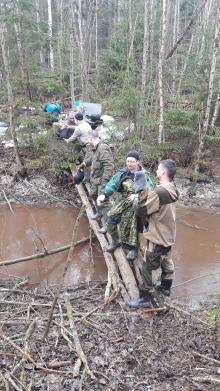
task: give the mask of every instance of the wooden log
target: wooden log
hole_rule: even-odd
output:
[[[83,204],[84,204],[89,223],[95,234],[99,242],[103,252],[104,257],[109,273],[109,278],[111,278],[113,287],[116,292],[120,290],[121,293],[124,300],[127,301],[131,298],[137,297],[138,293],[136,282],[131,284],[128,289],[124,285],[124,284],[119,275],[117,269],[116,264],[111,254],[106,252],[106,249],[109,243],[107,241],[104,235],[98,232],[100,227],[96,221],[91,219],[92,213],[93,215],[93,210],[82,184],[76,186],[78,192]]]
[[[206,376],[202,377],[193,377],[192,380],[196,382],[203,383],[207,383],[216,384],[220,385],[220,379],[218,378],[216,378],[212,376]]]
[[[136,298],[139,296],[139,292],[135,278],[131,268],[127,260],[126,259],[123,249],[120,247],[114,251],[114,257],[116,260],[118,267],[119,268],[121,277],[130,297],[132,298]],[[110,242],[112,241],[110,234],[107,234],[107,237]]]
[[[139,294],[139,293],[136,282],[135,277],[129,264],[125,256],[124,252],[122,248],[117,248],[112,256],[116,261],[120,272],[123,283],[128,293],[131,298],[136,298]],[[107,234],[108,241],[112,241],[111,235]],[[89,193],[89,187],[87,184],[87,190]],[[105,249],[106,251],[106,246]]]
[[[71,246],[70,244],[65,246],[50,250],[47,250],[41,253],[37,253],[32,255],[20,258],[15,259],[7,260],[0,262],[0,267],[2,266],[6,266],[22,262],[26,262],[27,261],[39,258],[43,258],[48,256],[51,255],[68,250]],[[87,236],[76,242],[75,241],[75,246],[79,245],[86,242],[86,241],[90,240],[90,236]]]
[[[70,303],[69,296],[68,294],[65,294],[64,299],[65,297],[65,301],[67,312],[67,314],[69,321],[71,331],[75,346],[77,355],[83,363],[85,367],[86,373],[93,379],[95,379],[95,377],[92,371],[90,370],[87,359],[82,349],[81,343],[78,335],[74,320],[73,319],[72,312],[72,308]]]

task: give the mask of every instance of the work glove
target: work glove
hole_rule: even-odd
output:
[[[78,171],[85,168],[85,162],[80,163],[82,164],[77,165],[77,169]]]
[[[134,177],[134,183],[133,188],[135,193],[137,193],[147,188],[147,179],[145,173],[142,171],[136,171]]]
[[[98,196],[96,201],[98,206],[99,206],[104,202],[105,198],[106,198],[104,194],[102,194]]]

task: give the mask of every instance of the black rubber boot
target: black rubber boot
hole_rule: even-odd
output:
[[[119,241],[119,236],[118,232],[117,225],[109,224],[107,224],[107,230],[111,235],[112,239],[112,243],[107,247],[106,251],[112,253],[119,247],[121,246],[120,239]]]
[[[107,232],[107,227],[105,224],[97,231],[103,234],[106,234]]]
[[[108,216],[107,215],[107,214],[109,210],[109,206],[105,207],[103,207],[102,210],[103,221],[103,225],[102,228],[99,229],[99,232],[103,234],[106,234],[108,230],[107,228],[107,224],[106,224]]]
[[[152,308],[152,307],[149,295],[148,294],[146,291],[140,290],[140,294],[138,298],[131,300],[128,302],[128,306],[131,308],[137,309],[138,308]]]
[[[160,284],[155,287],[157,291],[161,292],[163,295],[169,297],[171,293],[172,280],[162,280]]]
[[[91,215],[91,219],[96,220],[97,220],[101,219],[102,215],[101,208],[96,205],[98,204],[95,204],[96,213],[93,215]]]
[[[129,262],[133,262],[136,258],[138,254],[138,252],[136,248],[135,248],[131,250],[130,250],[127,255],[126,258]]]

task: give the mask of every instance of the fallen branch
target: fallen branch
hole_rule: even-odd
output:
[[[220,271],[218,272],[205,274],[200,276],[195,277],[191,279],[185,281],[181,283],[174,285],[173,288],[179,287],[180,286],[191,282],[201,278],[208,277],[213,275],[220,274]],[[216,260],[216,262],[219,262],[219,260]]]
[[[65,246],[50,250],[47,250],[41,253],[37,253],[32,255],[16,259],[8,260],[7,260],[0,262],[0,267],[3,266],[7,266],[9,265],[27,261],[39,258],[43,258],[47,256],[51,255],[68,250],[71,246],[71,244]],[[77,246],[90,240],[90,236],[87,236],[76,242],[75,241],[75,246]]]
[[[67,311],[67,315],[69,320],[70,327],[76,350],[78,356],[84,364],[86,372],[92,379],[95,379],[95,377],[88,365],[88,362],[86,357],[82,349],[80,341],[76,328],[73,318],[72,312],[72,308],[69,299],[69,295],[67,294],[65,294],[65,302]]]
[[[72,234],[72,238],[69,251],[68,254],[66,264],[62,275],[61,282],[54,297],[53,303],[48,316],[48,320],[47,323],[43,337],[45,340],[48,334],[51,322],[53,318],[53,314],[58,298],[59,295],[61,291],[68,268],[69,265],[72,259],[72,254],[75,247],[75,238],[78,226],[82,215],[84,211],[84,206],[82,206],[80,210],[74,225]]]
[[[220,384],[220,380],[218,377],[218,379],[211,376],[206,376],[204,377],[193,377],[192,380],[196,382],[204,383],[219,384]]]
[[[78,323],[81,323],[83,321],[89,316],[95,312],[99,309],[100,309],[106,306],[107,303],[105,301],[104,303],[96,307],[92,310],[87,313],[79,320],[78,319]]]
[[[59,368],[64,366],[64,367],[72,365],[71,361],[54,361],[56,362],[52,362],[48,363],[48,368],[50,369],[54,369]]]
[[[8,382],[5,378],[3,374],[0,372],[0,379],[1,377],[3,384],[4,382],[5,387],[5,391],[10,391],[10,388]]]
[[[72,371],[61,371],[50,369],[41,365],[41,364],[36,363],[29,354],[25,352],[16,344],[8,337],[4,334],[0,332],[0,336],[3,340],[7,342],[12,346],[19,352],[24,356],[28,359],[27,360],[33,364],[34,368],[50,373],[65,375],[69,375],[69,374],[73,375]]]
[[[31,304],[31,306],[47,307],[51,307],[51,304],[47,303],[48,304],[44,303],[39,303],[35,302],[31,303],[23,302],[14,301],[0,300],[0,304],[17,305],[26,305]]]
[[[210,327],[212,326],[208,323],[200,319],[188,312],[184,310],[179,307],[175,306],[171,304],[166,301],[165,304],[167,307],[168,308],[175,310],[194,319],[199,322],[209,327]]]
[[[80,369],[82,364],[82,360],[79,358],[78,357],[75,363],[73,371],[75,375],[75,377],[78,377],[80,372]]]
[[[3,194],[6,201],[9,207],[12,214],[15,215],[14,211],[11,206],[11,204],[6,195],[5,191],[2,189]]]
[[[57,303],[58,298],[58,294],[59,293],[55,294],[53,302],[49,312],[48,318],[44,333],[42,339],[45,340],[46,340],[49,330],[52,319],[53,319],[53,315],[55,307]]]
[[[185,28],[183,32],[179,38],[178,38],[173,47],[167,55],[165,59],[169,59],[173,54],[182,41],[183,39],[186,35],[195,21],[197,17],[205,5],[207,1],[208,0],[204,0],[202,4],[200,6],[195,12],[190,20],[188,24]]]
[[[29,352],[28,342],[36,327],[37,322],[36,322],[35,318],[29,326],[25,335],[24,340],[25,344],[24,345],[24,351],[27,355]],[[27,360],[26,356],[25,358],[24,356],[21,361],[15,366],[12,372],[13,375],[16,371],[18,369],[22,366],[24,369],[24,365]],[[21,372],[21,379],[23,379],[23,375]],[[21,381],[22,383],[22,380]]]
[[[142,381],[137,383],[136,384],[133,389],[133,391],[134,391],[141,385],[146,385],[149,383],[146,381]]]
[[[218,365],[220,365],[220,361],[206,356],[194,351],[191,353],[196,357],[198,357],[203,359],[207,361],[209,361]]]
[[[7,373],[6,371],[5,376],[6,380],[10,383],[14,390],[19,391],[21,391],[21,389],[26,391],[27,389],[27,388],[23,386],[25,385],[22,385],[22,389],[20,385],[19,387],[11,377],[8,371]]]
[[[48,192],[40,188],[39,188],[36,186],[27,181],[27,179],[25,179],[24,182],[25,183],[31,187],[32,187],[41,192],[62,203],[65,202],[69,204],[75,208],[76,208],[76,205],[74,204],[70,201],[63,199],[57,198],[59,197],[54,196]]]
[[[28,278],[24,280],[15,284],[14,289],[18,289],[28,284],[29,283],[29,279]]]

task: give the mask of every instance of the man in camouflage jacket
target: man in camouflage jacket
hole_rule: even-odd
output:
[[[97,205],[96,201],[99,195],[100,195],[106,184],[112,176],[114,172],[114,161],[111,149],[110,149],[109,145],[100,140],[98,136],[96,131],[92,130],[88,133],[88,143],[92,149],[92,153],[89,153],[80,167],[91,167],[90,174],[90,197],[95,201],[96,209],[96,214],[91,217],[97,220],[103,216],[105,224],[107,217],[107,213],[109,209],[110,205],[109,200],[107,200],[100,205]],[[100,229],[101,234],[106,232],[106,229],[105,225]]]
[[[132,194],[129,198],[131,202],[136,202],[141,213],[147,217],[148,221],[148,227],[143,236],[147,239],[146,250],[141,272],[143,284],[140,290],[140,296],[136,299],[132,300],[128,303],[131,308],[146,308],[152,305],[156,307],[161,306],[161,296],[156,292],[160,291],[165,296],[169,296],[171,292],[171,288],[174,275],[174,267],[171,250],[175,241],[176,233],[176,202],[180,196],[173,180],[176,172],[176,164],[172,159],[161,160],[157,170],[157,174],[158,184],[152,192],[146,188],[138,194],[140,195]],[[161,269],[161,283],[155,287],[153,283],[152,272],[157,269]]]

